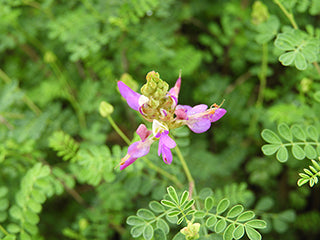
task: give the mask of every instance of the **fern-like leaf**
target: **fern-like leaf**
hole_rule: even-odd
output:
[[[134,227],[131,230],[131,235],[135,238],[142,236],[146,240],[151,240],[155,234],[160,236],[164,236],[168,234],[170,229],[168,222],[176,224],[181,224],[185,220],[187,220],[187,216],[191,217],[195,210],[191,210],[192,205],[194,204],[194,200],[188,200],[189,195],[187,191],[183,192],[180,197],[177,194],[175,189],[171,186],[167,188],[168,195],[168,199],[163,199],[160,204],[159,202],[153,201],[149,203],[149,208],[152,210],[146,209],[139,209],[136,216],[129,216],[126,223]]]
[[[15,223],[11,223],[8,227],[8,232],[14,234],[19,234],[21,239],[26,239],[24,240],[32,239],[32,236],[36,235],[38,231],[37,225],[40,219],[39,214],[42,209],[42,204],[46,201],[47,197],[52,196],[55,192],[53,187],[49,178],[50,172],[49,166],[45,166],[40,163],[38,163],[29,170],[23,178],[21,182],[21,189],[17,192],[16,197],[16,204],[11,207],[9,212],[11,216]]]
[[[53,133],[49,140],[49,146],[56,151],[57,151],[57,155],[62,157],[63,160],[71,160],[71,162],[75,162],[77,158],[77,152],[79,148],[79,143],[76,142],[71,136],[66,133],[62,131],[58,131]]]
[[[317,129],[313,126],[309,126],[304,128],[299,125],[295,124],[289,128],[287,124],[283,123],[278,125],[278,134],[268,129],[263,130],[261,134],[262,138],[269,144],[262,145],[262,150],[265,155],[271,155],[276,154],[276,158],[281,162],[286,162],[289,156],[287,147],[291,147],[291,152],[294,158],[301,160],[305,158],[313,159],[320,154],[320,149],[319,134]]]
[[[111,153],[110,149],[106,146],[102,146],[98,147],[94,145],[89,145],[89,146],[82,148],[78,151],[77,158],[78,159],[77,163],[71,166],[72,171],[80,182],[85,182],[92,185],[97,186],[102,181],[111,182],[115,179],[115,175],[113,171],[114,169],[114,163],[119,161],[118,154],[120,150],[119,146],[113,146],[114,157]]]
[[[212,197],[210,196],[205,199],[204,210],[202,210],[195,212],[194,217],[199,218],[206,219],[205,226],[210,230],[222,235],[224,240],[240,239],[246,234],[250,240],[261,240],[261,234],[255,229],[261,229],[266,228],[266,222],[259,219],[255,219],[255,214],[252,210],[245,211],[243,206],[239,204],[235,205],[230,204],[230,200],[227,198],[217,201]]]
[[[308,170],[307,168],[304,169],[304,173],[299,173],[299,174],[301,178],[298,180],[297,185],[300,186],[301,186],[309,182],[309,186],[312,187],[316,184],[318,183],[318,178],[320,175],[320,165],[319,161],[311,160],[313,165],[314,166],[310,165]]]

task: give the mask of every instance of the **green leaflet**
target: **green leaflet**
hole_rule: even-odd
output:
[[[288,66],[294,64],[296,68],[300,70],[304,70],[307,68],[308,64],[317,61],[317,54],[319,50],[319,45],[317,40],[303,31],[295,29],[291,29],[283,33],[278,34],[274,44],[278,48],[286,52],[279,56],[279,60],[283,65]]]
[[[262,152],[266,155],[271,155],[276,154],[276,158],[281,162],[285,162],[288,160],[289,156],[288,148],[291,147],[291,152],[293,157],[299,160],[306,158],[313,159],[317,157],[319,147],[318,138],[318,133],[317,129],[313,126],[309,126],[303,127],[299,125],[295,124],[290,127],[284,123],[278,124],[278,131],[279,135],[271,130],[266,129],[262,131],[261,135],[263,139],[269,143],[262,146]],[[284,141],[279,137],[281,136],[284,140]]]

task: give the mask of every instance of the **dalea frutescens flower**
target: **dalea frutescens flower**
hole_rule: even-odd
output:
[[[170,130],[186,125],[195,133],[201,133],[206,131],[211,127],[211,123],[220,119],[227,111],[214,103],[210,108],[204,104],[197,105],[193,107],[186,105],[178,105],[178,99],[181,83],[181,75],[177,80],[174,87],[169,90],[169,85],[164,81],[160,79],[159,73],[152,71],[146,75],[147,83],[141,87],[141,94],[134,91],[121,81],[118,81],[118,87],[121,94],[125,99],[130,107],[140,113],[144,119],[152,123],[152,131],[147,129],[145,125],[141,124],[136,131],[142,141],[135,142],[130,145],[127,153],[120,163],[120,170],[122,170],[134,162],[139,158],[148,154],[152,143],[159,141],[158,146],[158,155],[163,157],[163,161],[167,164],[171,164],[172,160],[172,156],[171,149],[175,147],[176,143],[169,135]]]

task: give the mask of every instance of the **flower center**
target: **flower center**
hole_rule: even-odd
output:
[[[157,138],[159,138],[161,134],[162,133],[166,131],[170,132],[169,131],[169,130],[167,126],[161,123],[157,120],[155,120],[154,118],[152,127],[153,135]]]

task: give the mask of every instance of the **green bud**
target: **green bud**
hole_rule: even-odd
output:
[[[152,71],[148,73],[146,77],[147,81],[150,82],[148,81],[153,81],[157,83],[158,82],[161,80],[160,77],[159,73],[155,72],[156,71]]]
[[[46,51],[44,55],[44,62],[49,63],[53,63],[55,62],[57,58],[55,54],[54,53],[50,51]]]
[[[141,93],[146,96],[150,98],[153,98],[157,100],[161,100],[164,96],[165,97],[169,88],[169,86],[167,83],[160,79],[160,75],[154,71],[150,71],[146,76],[147,82],[141,89]]]
[[[150,104],[151,108],[156,109],[159,105],[159,101],[152,98],[150,102]]]
[[[87,219],[83,218],[82,217],[79,221],[79,228],[81,231],[85,230],[88,226],[89,225]]]
[[[199,223],[195,223],[193,224],[192,222],[188,222],[188,223],[187,227],[185,227],[179,231],[184,235],[185,235],[186,239],[189,240],[195,240],[199,238],[200,223],[199,225]]]
[[[255,1],[252,7],[252,11],[251,15],[252,19],[252,23],[255,25],[258,25],[268,20],[269,16],[269,14],[267,6],[265,5],[260,1]]]
[[[312,80],[308,78],[303,78],[300,83],[300,85],[302,92],[306,93],[307,92],[310,90],[312,84]]]
[[[99,109],[100,115],[103,117],[107,117],[113,113],[114,109],[112,105],[104,101],[103,100],[100,104]]]

